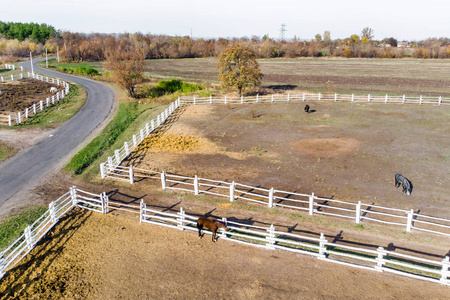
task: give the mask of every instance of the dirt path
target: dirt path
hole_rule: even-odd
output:
[[[193,232],[180,231],[152,225],[139,223],[136,216],[113,213],[106,215],[77,210],[61,221],[45,240],[40,243],[25,260],[2,280],[0,287],[1,299],[28,299],[38,296],[42,298],[96,299],[191,299],[195,298],[246,299],[320,299],[324,298],[343,299],[378,299],[382,298],[397,299],[443,299],[448,296],[449,288],[438,284],[338,265],[302,255],[277,250],[272,251],[221,240],[214,244],[207,238],[201,239]]]

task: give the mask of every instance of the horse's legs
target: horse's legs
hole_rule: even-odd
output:
[[[202,238],[201,231],[203,226],[199,224],[197,224],[198,232],[199,237]]]
[[[217,229],[215,230],[213,230],[212,235],[212,242],[215,242],[216,234]]]

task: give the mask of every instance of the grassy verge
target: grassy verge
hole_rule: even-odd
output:
[[[97,76],[104,71],[101,62],[94,62],[72,63],[58,63],[56,59],[48,59],[48,68],[61,72],[71,74],[85,76]],[[44,69],[46,65],[45,61],[43,61],[37,64]]]
[[[5,159],[14,155],[17,151],[17,150],[5,144],[0,142],[0,162]]]
[[[113,150],[121,147],[124,141],[131,139],[132,135],[137,133],[144,125],[148,121],[164,109],[168,105],[153,103],[139,104],[135,102],[126,101],[119,104],[118,111],[116,115],[97,137],[73,157],[66,167],[66,170],[73,172],[78,175],[84,173],[89,167],[91,175],[99,172],[97,167],[101,160],[106,160],[106,157],[113,154]]]
[[[28,225],[30,225],[44,213],[48,208],[44,206],[36,206],[38,207],[29,208],[24,210],[17,214],[8,217],[0,223],[0,250],[5,248],[15,239],[20,236],[20,235]]]
[[[52,128],[66,121],[72,117],[83,106],[87,99],[86,93],[82,87],[75,84],[71,84],[69,93],[64,99],[45,109],[32,116],[19,126],[8,126],[4,125],[0,126],[0,128],[10,129],[25,128],[41,127],[46,128]]]

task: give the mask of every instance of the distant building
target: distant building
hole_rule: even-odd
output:
[[[398,42],[397,47],[404,48],[409,48],[411,47],[411,43],[406,41],[401,41],[403,42]]]

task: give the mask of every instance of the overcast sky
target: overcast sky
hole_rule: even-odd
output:
[[[27,22],[46,23],[58,29],[75,32],[130,33],[136,32],[184,36],[192,33],[193,37],[239,37],[256,35],[261,37],[266,34],[273,38],[280,38],[281,23],[286,24],[285,38],[312,39],[318,33],[330,30],[332,38],[346,38],[353,34],[360,34],[364,26],[374,29],[375,39],[382,39],[386,37],[393,37],[399,40],[418,40],[430,37],[450,37],[450,0],[405,1],[387,0],[369,1],[365,0],[353,1],[344,0],[338,1],[325,0],[313,1],[289,0],[157,0],[32,0],[0,0],[0,20],[4,22]]]

